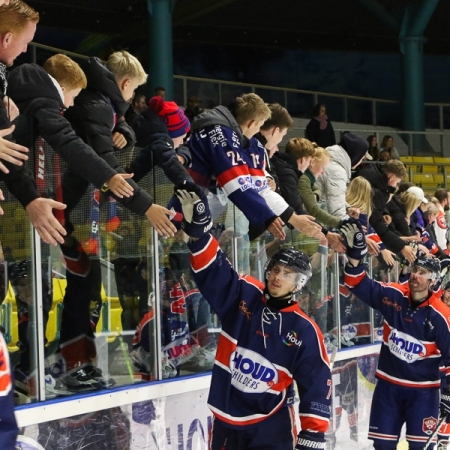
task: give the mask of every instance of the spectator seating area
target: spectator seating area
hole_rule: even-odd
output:
[[[450,173],[447,168],[449,158],[433,156],[401,156],[401,160],[405,165],[408,171],[408,180],[420,187],[426,192],[432,194],[440,187],[446,187],[450,186]]]

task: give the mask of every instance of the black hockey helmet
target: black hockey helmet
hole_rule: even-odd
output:
[[[291,247],[282,249],[275,253],[270,260],[266,263],[265,272],[266,281],[271,270],[277,263],[284,265],[300,275],[304,277],[297,277],[297,285],[293,293],[299,292],[310,278],[312,275],[312,269],[307,255],[302,252]]]
[[[429,258],[422,256],[418,258],[412,265],[412,269],[416,266],[423,267],[431,273],[430,280],[439,282],[441,277],[441,266],[439,260],[435,258]]]

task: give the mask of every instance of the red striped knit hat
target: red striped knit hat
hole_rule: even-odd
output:
[[[148,103],[148,107],[159,115],[164,121],[168,130],[168,132],[171,138],[177,138],[189,132],[190,128],[190,123],[183,111],[175,102],[165,101],[161,96],[155,96],[150,99]]]

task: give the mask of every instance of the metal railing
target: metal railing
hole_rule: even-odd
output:
[[[385,126],[401,128],[402,101],[321,92],[298,89],[211,79],[187,76],[175,75],[174,97],[177,103],[186,105],[189,97],[196,95],[202,102],[202,107],[209,107],[228,104],[237,96],[245,92],[252,92],[258,94],[268,103],[277,102],[288,109],[293,117],[308,118],[315,104],[320,103],[326,104],[331,120],[338,122],[367,124],[373,126]],[[426,127],[436,129],[443,130],[450,127],[450,103],[426,103]]]
[[[372,126],[387,126],[401,129],[402,101],[322,92],[266,85],[228,81],[179,75],[174,75],[174,100],[181,105],[187,105],[188,97],[195,95],[201,99],[203,107],[210,107],[220,105],[227,105],[237,96],[245,92],[253,92],[261,96],[268,103],[277,102],[287,108],[293,117],[308,118],[315,104],[320,103],[326,104],[331,119],[336,122],[355,123],[364,124]],[[439,130],[450,129],[450,103],[432,103],[425,103],[425,113],[426,127]],[[76,59],[84,59],[88,56],[77,53],[37,43],[30,44],[33,62],[37,62],[36,52],[41,51],[65,54]]]

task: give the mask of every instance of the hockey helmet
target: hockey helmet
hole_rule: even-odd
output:
[[[413,271],[415,266],[422,267],[429,271],[431,275],[430,276],[430,281],[440,281],[441,271],[441,266],[439,260],[435,258],[429,258],[422,256],[418,258],[415,261],[412,266]]]
[[[292,293],[296,293],[300,291],[311,277],[312,275],[312,269],[307,255],[291,247],[282,249],[275,253],[270,260],[266,263],[265,270],[265,277],[267,281],[270,272],[276,264],[281,264],[289,268],[298,275],[296,279],[296,287]]]

